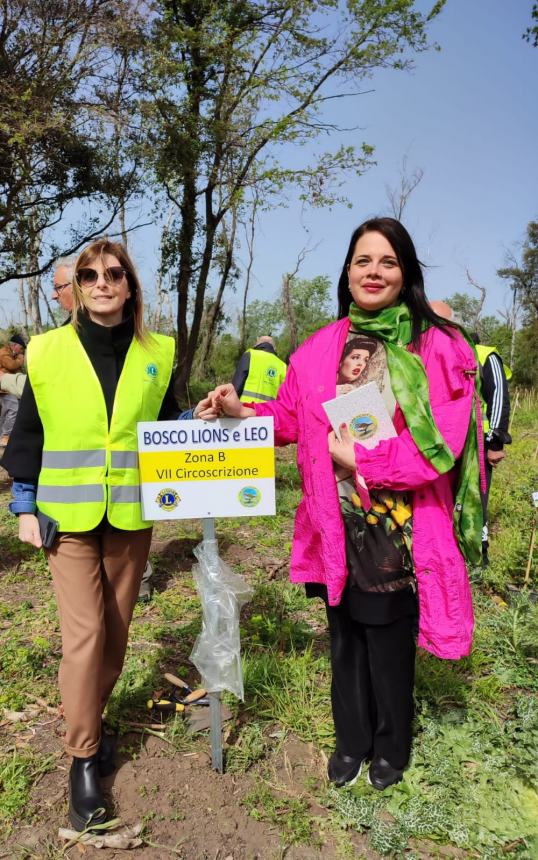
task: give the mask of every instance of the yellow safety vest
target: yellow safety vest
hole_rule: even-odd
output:
[[[36,499],[38,509],[59,522],[59,531],[86,532],[96,527],[106,515],[112,526],[129,531],[151,527],[151,523],[142,519],[137,446],[137,422],[156,420],[171,377],[175,344],[172,338],[156,334],[148,334],[148,344],[144,347],[133,337],[117,386],[110,425],[101,383],[83,346],[72,325],[67,325],[32,338],[27,350],[29,376],[44,431],[44,445]]]
[[[512,372],[508,365],[503,362],[500,354],[497,348],[493,346],[489,346],[480,344],[476,344],[475,347],[481,370],[490,354],[494,353],[500,358],[506,379],[509,380],[512,376]],[[486,405],[483,401],[482,418],[483,429],[484,433],[488,433],[490,428],[489,419],[487,418]]]
[[[286,377],[287,365],[273,353],[258,349],[249,349],[250,359],[249,371],[240,400],[244,402],[262,402],[276,399],[279,388]]]
[[[476,344],[475,347],[480,365],[483,366],[490,354],[495,353],[501,360],[504,372],[507,380],[510,380],[512,376],[512,372],[509,366],[504,363],[497,348],[493,346],[487,346],[480,344]]]

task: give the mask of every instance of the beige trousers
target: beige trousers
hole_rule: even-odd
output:
[[[100,534],[66,533],[61,535],[47,554],[57,600],[62,638],[62,656],[59,672],[59,684],[67,727],[66,751],[73,756],[85,758],[96,753],[100,741],[102,712],[122,670],[128,639],[128,631],[142,576],[148,558],[152,528],[135,531],[119,531]]]

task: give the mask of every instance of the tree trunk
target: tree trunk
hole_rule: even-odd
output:
[[[285,315],[288,323],[290,334],[290,352],[292,353],[296,351],[298,344],[297,326],[291,298],[291,286],[293,278],[290,274],[283,275],[283,286],[282,293]]]
[[[232,222],[230,230],[230,235],[225,237],[226,247],[226,253],[218,289],[214,300],[208,310],[205,319],[205,326],[202,341],[198,354],[198,359],[196,365],[196,374],[202,376],[205,372],[206,367],[214,340],[215,336],[217,323],[222,303],[223,296],[229,275],[233,262],[233,251],[234,247],[237,223],[237,214],[235,208],[232,211]]]
[[[517,288],[513,288],[513,297],[512,310],[510,315],[511,333],[510,365],[510,367],[514,367],[516,345],[517,323],[518,306],[517,305]]]
[[[30,335],[29,330],[29,324],[28,311],[25,293],[24,285],[24,281],[22,278],[18,280],[18,289],[19,301],[21,310],[23,317],[22,327],[26,340],[29,340]]]
[[[192,360],[189,362],[188,354],[189,336],[187,319],[188,311],[189,288],[192,272],[193,256],[192,252],[196,226],[196,198],[195,171],[194,168],[185,176],[183,188],[183,195],[180,208],[181,224],[179,238],[179,268],[177,280],[177,291],[178,295],[177,318],[178,356],[176,384],[176,395],[181,398],[186,395]]]
[[[240,326],[240,348],[241,354],[246,350],[246,326],[247,304],[247,299],[250,286],[251,275],[254,259],[254,246],[255,222],[259,200],[259,196],[257,190],[255,190],[254,199],[252,206],[250,225],[250,234],[246,233],[246,238],[249,257],[246,273],[245,286],[243,294],[242,316]]]

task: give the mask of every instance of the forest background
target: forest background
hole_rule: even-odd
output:
[[[376,125],[362,129],[374,85],[402,79],[421,60],[442,48],[444,18],[447,37],[462,23],[458,4],[404,0],[239,0],[56,0],[4,0],[0,14],[0,278],[4,334],[20,326],[27,336],[64,321],[50,301],[53,262],[60,256],[76,253],[91,239],[104,233],[126,242],[143,274],[150,326],[176,335],[178,344],[177,392],[183,402],[194,400],[210,384],[229,379],[239,355],[260,334],[273,334],[282,358],[335,314],[334,288],[351,229],[369,214],[394,214],[413,230],[423,188],[437,184],[427,161],[416,162],[411,131],[404,129],[396,174],[376,136]],[[460,219],[477,239],[455,256],[460,275],[449,292],[439,279],[431,297],[447,298],[465,323],[500,349],[518,384],[532,387],[538,381],[538,227],[528,206],[531,175],[520,189],[521,217],[514,235],[504,235],[493,256],[490,245],[479,240],[490,227],[485,211],[461,211]],[[518,21],[517,51],[535,56],[537,5],[518,1],[509,14]],[[514,134],[514,158],[509,152],[494,178],[499,189],[498,210],[510,210],[501,177],[524,158]],[[427,280],[436,282],[436,225],[419,243],[419,253],[428,265]],[[526,115],[524,93],[499,110],[499,136],[515,116]],[[375,173],[392,179],[370,204],[361,189]],[[461,37],[476,49],[479,1],[469,13]],[[469,163],[459,170],[481,173],[469,140]],[[445,101],[431,121],[441,123],[449,108]],[[484,136],[492,139],[489,115],[484,111]],[[462,95],[462,129],[471,112]]]
[[[491,566],[470,571],[477,619],[473,653],[454,665],[421,653],[417,661],[416,732],[413,761],[404,781],[379,797],[362,779],[350,792],[333,792],[326,782],[326,757],[334,746],[329,694],[330,676],[324,612],[287,581],[293,521],[301,491],[291,449],[277,452],[277,516],[217,522],[222,558],[251,583],[255,593],[241,620],[246,702],[226,701],[233,715],[226,731],[226,774],[211,773],[206,736],[191,737],[179,717],[147,730],[147,703],[168,670],[199,684],[188,656],[200,627],[200,606],[192,580],[193,549],[202,537],[198,520],[157,524],[151,558],[155,574],[155,597],[135,611],[126,666],[106,717],[120,730],[120,764],[112,799],[123,821],[142,823],[140,858],[254,857],[299,859],[356,858],[535,860],[538,842],[536,808],[538,585],[533,557],[538,513],[530,500],[538,482],[537,396],[538,368],[538,226],[536,222],[536,115],[531,75],[538,57],[538,4],[523,0],[440,0],[151,0],[3,0],[0,6],[0,310],[4,336],[16,326],[29,335],[64,321],[50,302],[53,263],[102,234],[124,238],[143,276],[150,326],[178,336],[178,387],[183,403],[230,376],[240,352],[260,334],[274,334],[282,357],[335,314],[334,290],[351,229],[371,214],[396,214],[409,227],[425,263],[430,298],[447,298],[466,324],[498,347],[514,371],[513,446],[491,494]],[[0,578],[0,857],[35,860],[97,854],[97,849],[60,845],[56,834],[66,820],[65,763],[56,676],[61,646],[58,619],[43,554],[18,542],[5,482],[0,488]],[[453,64],[439,77],[445,49]]]

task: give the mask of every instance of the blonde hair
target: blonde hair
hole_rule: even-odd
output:
[[[83,292],[78,281],[77,275],[81,268],[88,266],[98,258],[105,265],[104,256],[109,255],[115,256],[124,271],[129,285],[131,296],[126,300],[125,308],[132,311],[134,322],[134,335],[141,344],[145,344],[148,339],[148,333],[145,327],[144,320],[143,297],[141,284],[135,270],[134,265],[123,243],[110,241],[108,238],[104,237],[89,244],[80,254],[76,260],[73,271],[73,297],[72,324],[76,330],[79,325],[78,314],[86,307]]]

